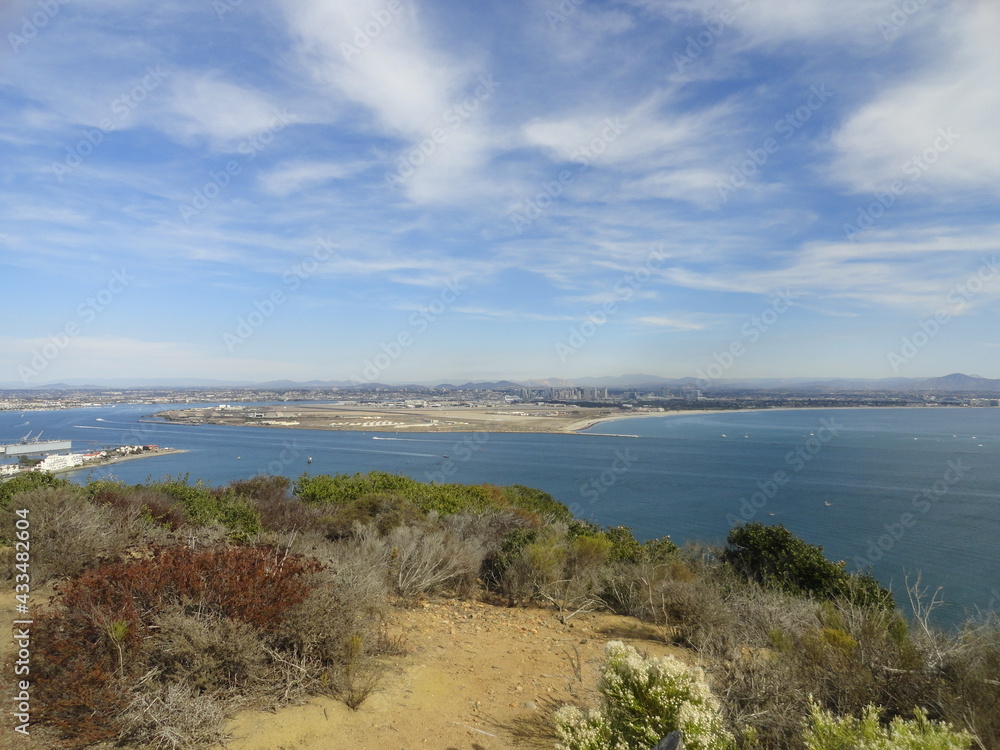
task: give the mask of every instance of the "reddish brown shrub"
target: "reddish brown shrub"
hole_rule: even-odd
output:
[[[149,559],[107,565],[83,573],[62,586],[55,599],[55,608],[36,614],[37,649],[33,660],[39,709],[36,719],[57,726],[64,736],[88,743],[117,736],[128,698],[120,685],[145,673],[142,647],[161,613],[168,609],[245,623],[263,633],[278,632],[287,613],[309,595],[308,575],[321,569],[319,561],[284,555],[276,549],[263,547],[233,547],[199,550],[176,547],[155,550]]]
[[[127,695],[119,689],[116,672],[120,666],[117,651],[106,634],[83,618],[67,618],[56,616],[36,615],[32,634],[36,649],[32,656],[32,670],[38,702],[34,704],[34,721],[51,724],[64,736],[85,744],[110,739],[118,733],[120,726],[116,718],[127,707]]]

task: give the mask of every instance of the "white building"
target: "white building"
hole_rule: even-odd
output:
[[[80,466],[84,463],[84,458],[82,454],[52,454],[47,456],[37,465],[36,469],[40,471],[54,471],[73,468]]]

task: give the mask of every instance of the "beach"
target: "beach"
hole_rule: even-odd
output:
[[[98,468],[129,461],[175,454],[187,453],[189,450],[183,449],[164,448],[159,450],[118,457],[112,457],[105,459],[100,459],[86,462],[82,465],[51,470],[47,473],[56,474],[85,470],[89,468]]]

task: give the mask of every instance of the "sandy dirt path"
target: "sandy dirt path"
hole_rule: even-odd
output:
[[[411,748],[433,748],[437,750],[498,750],[502,748],[553,748],[555,740],[551,720],[552,713],[567,702],[595,706],[597,671],[607,640],[623,640],[655,655],[684,653],[663,643],[656,630],[633,619],[604,614],[580,614],[563,626],[551,610],[502,608],[475,602],[443,601],[397,611],[394,632],[403,636],[408,654],[388,660],[389,670],[380,689],[355,712],[331,698],[312,698],[307,704],[279,709],[276,713],[243,712],[227,723],[232,739],[226,746],[230,750],[330,750],[338,748],[365,750],[407,750]]]

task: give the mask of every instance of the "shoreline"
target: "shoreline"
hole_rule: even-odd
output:
[[[186,453],[190,451],[187,449],[181,449],[168,448],[137,455],[130,455],[102,460],[98,460],[87,462],[78,466],[68,467],[40,472],[54,475],[79,471],[85,471],[91,469],[104,467],[127,461],[150,458],[159,456]],[[18,476],[26,472],[22,472],[11,476]]]
[[[846,409],[901,408],[901,407],[837,406],[822,407],[810,406],[803,407],[791,406],[783,406],[781,407],[761,407],[742,409],[701,409],[679,410],[667,410],[660,412],[649,412],[597,418],[589,420],[590,424],[583,424],[579,426],[569,426],[566,430],[581,434],[589,434],[609,436],[616,436],[606,433],[582,433],[582,431],[606,422],[656,417],[679,416],[684,415],[699,416],[707,414],[742,413],[772,411],[794,411],[810,409],[823,410]]]

